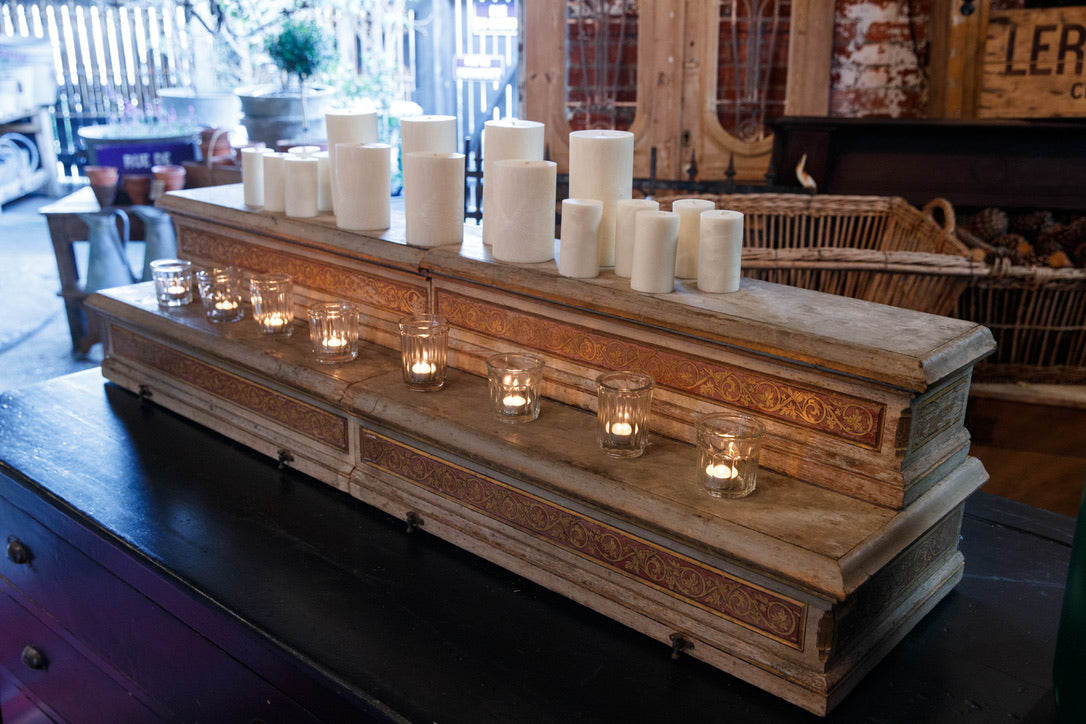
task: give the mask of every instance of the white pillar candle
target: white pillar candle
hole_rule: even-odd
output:
[[[557,166],[555,162],[536,160],[503,160],[494,163],[486,212],[488,220],[483,230],[491,245],[493,259],[514,263],[536,263],[554,260],[556,191]]]
[[[633,253],[636,215],[641,211],[659,211],[659,202],[649,199],[623,199],[616,202],[615,223],[615,257],[614,272],[616,276],[627,278],[631,276]]]
[[[592,198],[604,202],[603,217],[600,227],[599,253],[601,267],[613,266],[615,262],[615,210],[617,200],[631,198],[632,192],[634,135],[630,132],[610,130],[588,130],[571,132],[569,139],[569,198]]]
[[[402,153],[404,157],[413,152],[434,152],[457,153],[456,117],[443,115],[422,115],[400,118],[400,130]]]
[[[271,212],[285,212],[285,159],[290,155],[286,153],[268,152],[263,156],[264,210]]]
[[[330,158],[331,154],[327,151],[320,151],[314,154],[318,162],[318,177],[317,196],[318,212],[326,212],[332,210],[332,194],[330,176]]]
[[[404,161],[404,188],[407,244],[414,246],[431,247],[461,243],[463,239],[464,207],[465,155],[458,153],[430,152],[413,152],[406,155]]]
[[[663,211],[642,211],[637,214],[635,224],[635,242],[630,284],[633,290],[645,293],[668,293],[674,290],[676,248],[680,223],[679,215],[675,212]]]
[[[338,144],[358,144],[377,143],[379,140],[377,112],[346,109],[338,109],[325,114],[327,140],[329,153],[329,175],[334,194],[335,184],[335,169],[336,165],[335,150]],[[335,200],[334,195],[331,202],[334,210]]]
[[[285,196],[284,209],[287,216],[291,217],[304,218],[316,216],[318,212],[318,161],[314,157],[290,154],[284,161],[284,192]]]
[[[265,148],[247,148],[241,149],[243,191],[245,205],[252,207],[262,207],[264,203],[264,163],[263,156],[270,151]]]
[[[599,225],[602,219],[603,202],[595,199],[565,199],[562,203],[562,211],[558,271],[563,276],[577,278],[591,278],[599,275],[598,239]]]
[[[697,281],[699,290],[712,293],[729,293],[737,291],[740,285],[744,217],[741,212],[729,210],[710,210],[702,213],[700,220],[700,242]]]
[[[698,277],[698,261],[700,233],[700,220],[702,212],[715,209],[715,203],[709,200],[701,199],[677,199],[672,204],[672,210],[680,215],[680,227],[677,245],[675,274],[678,278],[691,279]]]
[[[505,160],[543,160],[545,144],[544,137],[544,124],[539,122],[515,119],[485,121],[482,137],[484,214],[481,223],[485,230],[486,220],[485,207],[487,182],[490,178],[494,162]],[[484,232],[484,244],[488,243]]]
[[[391,145],[382,143],[354,144],[342,143],[337,146],[336,156],[338,160],[336,181],[338,205],[335,210],[336,221],[339,228],[354,230],[384,229],[390,227],[391,183]]]

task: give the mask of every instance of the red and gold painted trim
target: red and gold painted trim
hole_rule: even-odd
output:
[[[480,334],[511,342],[571,361],[606,370],[635,370],[652,375],[658,386],[813,430],[871,449],[880,448],[886,405],[834,392],[805,386],[710,359],[680,353],[658,346],[613,336],[591,329],[439,289],[436,298],[437,311],[447,317],[450,324]]]
[[[362,461],[502,523],[507,524],[583,558],[796,649],[802,651],[807,608],[802,604],[604,523],[586,517],[574,511],[370,431],[361,432]]]
[[[417,286],[369,275],[337,266],[321,263],[295,255],[276,251],[213,233],[187,227],[181,227],[178,246],[186,254],[226,266],[235,266],[255,271],[289,273],[296,285],[400,314],[416,313],[426,311],[428,304],[428,287],[422,279]]]
[[[124,329],[114,326],[110,331],[113,354],[147,366],[179,381],[209,393],[262,416],[309,438],[344,452],[348,451],[347,419],[275,392]]]

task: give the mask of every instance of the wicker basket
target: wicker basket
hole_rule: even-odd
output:
[[[1079,384],[1086,383],[1086,270],[1070,268],[1057,270],[1045,267],[997,266],[986,276],[974,278],[959,299],[954,316],[982,324],[990,328],[998,345],[995,353],[974,367],[974,380],[988,382],[1023,382]]]
[[[670,209],[672,201],[682,198],[701,198],[713,201],[718,208],[737,210],[744,214],[743,276],[947,316],[973,276],[987,274],[987,267],[966,257],[970,250],[954,234],[955,217],[951,205],[943,200],[935,200],[922,211],[897,197],[784,194],[732,194],[658,197],[662,209]],[[931,215],[938,209],[945,216],[942,226]]]

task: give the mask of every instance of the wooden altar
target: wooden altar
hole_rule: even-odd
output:
[[[330,215],[306,220],[244,209],[239,185],[169,194],[158,203],[175,216],[181,254],[199,263],[292,273],[298,308],[320,299],[346,299],[364,306],[366,344],[357,361],[333,369],[313,360],[302,324],[289,342],[262,340],[252,320],[212,326],[198,307],[159,310],[149,284],[112,290],[89,299],[107,329],[105,376],[122,386],[436,535],[813,712],[825,714],[959,581],[963,566],[957,543],[963,502],[987,477],[978,461],[968,457],[968,434],[962,425],[972,365],[993,348],[988,330],[975,324],[749,280],[732,295],[705,295],[680,282],[674,294],[643,296],[609,273],[590,281],[560,278],[554,264],[510,265],[491,262],[474,226],[468,226],[463,246],[423,250],[403,245],[402,213],[384,233],[341,232]],[[725,407],[755,414],[769,429],[757,493],[740,501],[711,500],[695,484],[691,425],[697,414]],[[642,459],[617,461],[604,457],[594,444],[594,378],[601,370],[641,368],[657,380],[651,447]],[[511,428],[488,418],[483,361],[490,352],[528,350],[547,358],[544,411],[537,422]],[[400,381],[396,320],[409,312],[433,309],[449,318],[451,375],[445,391],[413,393]]]

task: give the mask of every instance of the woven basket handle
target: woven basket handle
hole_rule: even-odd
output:
[[[934,213],[937,209],[941,214],[943,220],[941,225],[948,234],[954,234],[956,231],[956,215],[953,206],[948,200],[938,197],[930,201],[922,207],[922,211],[930,218],[937,223],[939,222]]]

